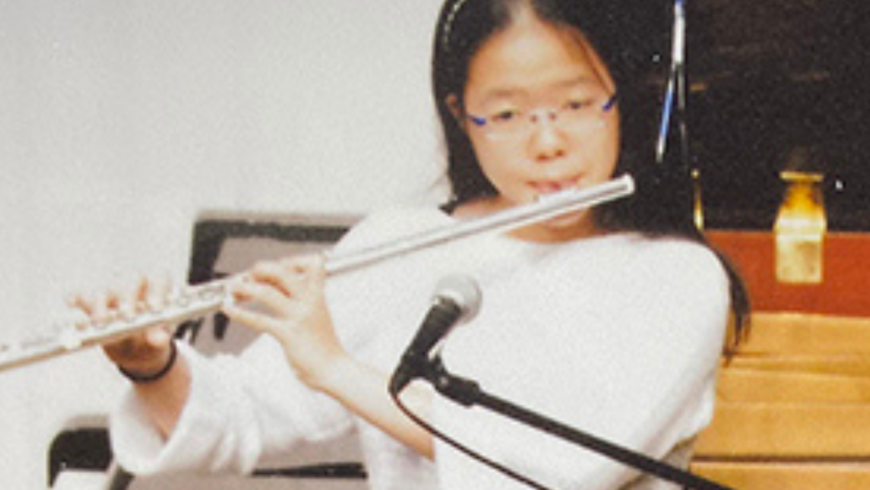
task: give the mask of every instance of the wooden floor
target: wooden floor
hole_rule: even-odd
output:
[[[753,317],[752,336],[733,358],[723,363],[719,379],[716,410],[713,423],[699,438],[692,467],[696,473],[739,490],[835,490],[870,489],[870,319],[794,313],[755,313]]]

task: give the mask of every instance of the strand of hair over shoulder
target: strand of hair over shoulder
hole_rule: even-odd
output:
[[[442,44],[445,51],[449,51],[450,45],[450,40],[455,19],[461,9],[470,0],[458,0],[453,5],[445,20],[442,36]]]

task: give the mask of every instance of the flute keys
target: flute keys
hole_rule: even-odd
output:
[[[56,338],[59,345],[67,350],[72,350],[80,348],[84,341],[81,330],[67,328],[62,330]]]

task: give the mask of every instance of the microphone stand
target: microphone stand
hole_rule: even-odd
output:
[[[434,356],[426,368],[421,369],[421,376],[429,381],[438,392],[450,399],[466,407],[477,405],[593,451],[641,471],[683,486],[687,489],[706,490],[735,490],[686,471],[570,427],[559,422],[534,412],[482,390],[476,381],[451,375],[444,366],[439,356]]]

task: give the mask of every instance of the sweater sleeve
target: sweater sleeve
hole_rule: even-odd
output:
[[[186,356],[191,368],[192,384],[189,398],[174,432],[168,440],[164,440],[154,428],[134,392],[130,390],[114,413],[111,422],[112,446],[121,466],[136,474],[149,474],[188,470],[247,473],[253,470],[260,458],[290,451],[298,445],[338,436],[352,427],[351,417],[340,405],[322,395],[313,393],[298,381],[285,361],[280,348],[271,338],[263,336],[239,357],[225,355],[210,359],[203,357],[186,344],[180,346],[181,355]]]

